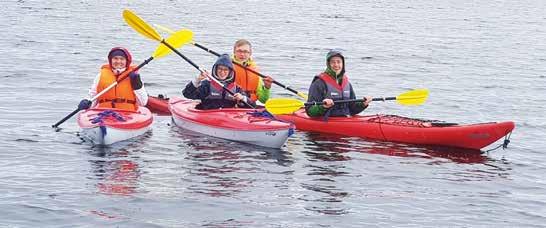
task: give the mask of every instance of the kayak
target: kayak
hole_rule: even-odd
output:
[[[104,108],[94,108],[81,112],[78,116],[77,121],[80,128],[80,136],[96,145],[108,145],[135,137],[143,134],[149,130],[153,121],[153,116],[149,109],[140,106],[137,111],[130,111],[118,109]]]
[[[256,109],[238,108],[230,108],[207,110],[199,110],[194,107],[200,102],[179,97],[173,97],[169,99],[169,107],[173,121],[178,127],[192,131],[215,137],[244,143],[273,148],[281,148],[286,142],[288,138],[294,131],[293,124],[258,115]]]
[[[274,116],[278,119],[294,123],[298,130],[315,132],[319,132],[389,141],[400,142],[412,144],[442,146],[460,148],[475,150],[479,150],[495,142],[512,131],[515,126],[514,122],[509,121],[505,122],[497,122],[462,125],[437,121],[430,121],[390,115],[377,115],[345,117],[329,117],[327,123],[321,118],[311,118],[306,115],[304,110],[302,109],[292,114]],[[149,96],[149,104],[152,99],[155,105],[149,109],[156,113],[166,113],[163,111],[168,105],[168,99],[163,98],[159,97]]]
[[[303,108],[292,114],[282,115],[276,115],[276,118],[286,121],[294,123],[298,130],[327,133],[350,136],[412,144],[439,146],[462,148],[475,150],[479,150],[495,142],[512,131],[515,127],[514,122],[509,121],[505,122],[497,122],[462,125],[437,121],[416,119],[393,115],[372,115],[364,116],[358,115],[350,117],[329,117],[326,122],[322,117],[310,118]]]
[[[164,97],[161,93],[157,96],[148,96],[148,101],[146,105],[147,108],[153,113],[163,116],[171,115],[171,112],[170,112],[168,103],[169,99],[168,97]]]

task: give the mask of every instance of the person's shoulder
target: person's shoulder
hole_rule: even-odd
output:
[[[254,62],[250,65],[249,66],[249,67],[255,70],[258,70],[259,67],[257,63],[255,62]]]
[[[251,57],[248,61],[247,59],[247,63],[246,61],[248,67],[258,67],[258,65],[256,61],[255,61],[253,57]]]
[[[312,84],[323,84],[325,83],[323,79],[322,79],[320,74],[316,75],[315,75],[312,80]]]
[[[244,66],[242,65],[234,64],[234,68],[243,69],[245,70],[248,69],[255,71],[258,71],[258,66],[255,64],[248,65]]]

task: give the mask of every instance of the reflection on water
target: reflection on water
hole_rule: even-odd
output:
[[[307,159],[313,162],[305,166],[307,176],[312,178],[300,184],[302,188],[311,191],[298,198],[306,203],[305,209],[311,211],[329,215],[340,215],[349,213],[348,208],[343,204],[343,200],[350,195],[348,191],[342,188],[343,184],[338,183],[338,179],[350,175],[343,163],[352,159],[346,154],[349,150],[344,149],[343,146],[334,141],[314,137],[309,134],[303,139],[305,142],[305,146],[302,152],[308,156]],[[304,134],[303,132],[298,132]]]
[[[118,195],[129,196],[137,192],[139,178],[141,173],[137,158],[128,149],[135,145],[138,146],[138,143],[134,143],[127,145],[119,145],[112,147],[97,146],[92,148],[91,154],[97,158],[89,161],[91,164],[93,174],[92,178],[97,180],[96,186],[99,193],[111,195]]]
[[[435,165],[441,163],[457,163],[481,166],[464,171],[450,172],[443,179],[447,180],[462,181],[474,180],[478,179],[482,180],[507,174],[506,170],[488,163],[495,163],[485,155],[474,150],[447,148],[420,147],[404,144],[379,141],[370,141],[360,138],[349,138],[337,135],[333,135],[299,132],[303,147],[303,152],[312,163],[305,165],[306,171],[306,176],[311,177],[299,185],[304,189],[312,191],[297,198],[305,202],[307,210],[324,214],[337,215],[350,213],[351,207],[346,205],[345,202],[355,190],[343,188],[351,185],[346,182],[356,178],[362,178],[360,172],[354,172],[353,158],[357,162],[366,162],[362,158],[363,154],[373,154],[408,158],[412,162],[411,158],[430,159],[431,162],[424,163],[420,160],[415,164],[422,164]]]
[[[346,214],[349,213],[349,209],[343,203],[343,199],[349,196],[349,193],[338,187],[339,185],[336,184],[335,178],[320,178],[309,181],[311,183],[302,183],[301,187],[310,191],[312,191],[312,194],[306,194],[297,199],[307,202],[306,203],[305,209],[311,211],[318,212],[323,214],[336,215]]]
[[[359,138],[343,137],[338,135],[334,135],[311,133],[306,133],[306,153],[312,155],[318,159],[325,158],[324,161],[338,160],[348,160],[351,158],[342,154],[350,152],[359,152],[371,154],[377,154],[390,156],[424,158],[429,159],[440,158],[444,158],[457,163],[484,163],[489,159],[479,151],[454,148],[440,147],[429,147],[411,145],[399,143],[379,141]],[[322,152],[317,155],[317,151]],[[325,152],[328,156],[323,156]]]
[[[268,172],[261,167],[264,162],[271,162],[275,165],[290,166],[293,162],[286,154],[288,153],[279,149],[274,149],[239,143],[212,137],[186,130],[173,126],[172,129],[172,136],[180,139],[183,144],[181,147],[190,147],[185,158],[191,163],[188,164],[191,168],[188,176],[184,177],[184,181],[193,183],[187,188],[193,192],[215,197],[223,197],[234,196],[253,186],[256,179],[256,174],[261,173]]]

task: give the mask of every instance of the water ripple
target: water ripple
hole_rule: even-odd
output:
[[[18,0],[4,3],[1,12],[4,21],[0,61],[0,137],[1,141],[0,166],[0,221],[6,226],[139,227],[539,227],[545,223],[544,140],[546,136],[544,62],[546,58],[544,7],[541,1],[480,2],[418,1],[337,1],[329,4],[319,1],[245,1],[236,3],[212,1],[111,2],[30,1]],[[131,9],[148,22],[177,29],[188,28],[194,30],[194,41],[221,53],[230,53],[235,39],[248,38],[253,44],[254,57],[262,72],[299,91],[306,92],[314,76],[325,68],[325,54],[331,48],[341,48],[346,56],[347,71],[357,96],[393,96],[415,88],[428,88],[431,92],[427,103],[409,108],[393,102],[374,102],[364,113],[384,113],[462,123],[514,120],[516,124],[509,148],[485,153],[443,148],[427,147],[297,131],[282,149],[271,150],[209,137],[176,128],[169,117],[156,117],[152,131],[137,139],[107,147],[95,147],[79,139],[74,117],[55,131],[50,126],[75,109],[80,99],[84,98],[109,49],[116,45],[130,48],[136,64],[152,55],[157,45],[134,32],[121,18],[122,9]],[[147,89],[152,94],[180,95],[182,87],[199,73],[177,56],[168,56],[139,69]],[[216,57],[189,45],[179,49],[201,67],[209,70]],[[296,97],[292,94],[274,85],[272,97]]]

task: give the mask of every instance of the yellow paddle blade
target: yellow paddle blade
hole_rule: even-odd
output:
[[[188,43],[192,40],[193,36],[193,32],[191,30],[187,29],[183,29],[174,33],[165,40],[164,41],[174,48],[176,49],[187,43]],[[168,47],[162,42],[152,55],[155,58],[159,58],[171,53],[172,50]]]
[[[265,105],[266,110],[272,114],[290,114],[296,111],[305,105],[302,101],[296,99],[286,98],[270,98],[272,99],[268,99]]]
[[[156,30],[131,11],[127,9],[123,11],[123,17],[128,25],[134,29],[136,31],[145,37],[158,41],[162,41],[162,38]]]
[[[157,24],[153,24],[154,26],[154,27],[158,28],[158,29],[168,33],[171,34],[175,33],[175,31],[167,27]],[[189,43],[194,44],[196,43],[192,40],[190,40]]]
[[[171,29],[161,25],[157,24],[153,24],[154,26],[155,27],[166,32],[171,34],[175,32],[175,31]]]
[[[415,90],[409,91],[398,96],[396,98],[397,103],[404,105],[420,105],[424,103],[428,97],[429,91],[426,89],[417,89]]]

